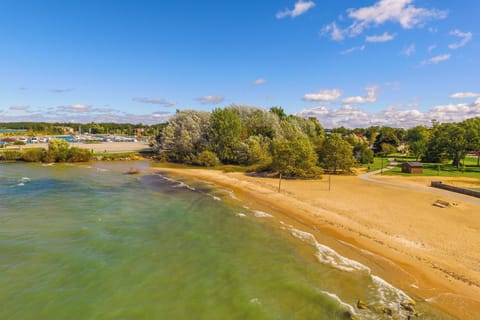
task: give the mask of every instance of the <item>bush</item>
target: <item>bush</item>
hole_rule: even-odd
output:
[[[29,148],[31,149],[24,150],[22,156],[22,160],[28,162],[41,162],[44,156],[45,151],[44,150],[43,148]]]
[[[87,162],[91,160],[92,158],[92,154],[90,150],[82,148],[75,147],[71,147],[68,151],[67,160],[67,162]]]
[[[0,160],[4,160],[11,161],[19,160],[22,158],[22,154],[20,151],[14,150],[6,150],[1,153],[0,154]]]
[[[196,156],[195,159],[193,159],[192,163],[201,166],[208,167],[212,167],[218,165],[220,162],[216,154],[210,151],[203,151]]]
[[[13,142],[13,145],[25,145],[26,143],[22,141],[17,140]]]

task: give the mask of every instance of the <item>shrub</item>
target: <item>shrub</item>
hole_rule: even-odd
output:
[[[16,150],[6,150],[1,153],[0,154],[0,160],[5,160],[10,161],[15,160],[19,160],[22,158],[22,154],[20,151]]]
[[[210,151],[204,151],[200,153],[196,156],[196,158],[191,162],[194,164],[206,167],[212,167],[219,164],[220,162],[216,154]]]
[[[24,150],[22,156],[22,160],[28,162],[41,162],[43,158],[45,152],[43,148],[29,148],[31,149]]]
[[[87,162],[91,160],[92,158],[92,154],[90,150],[82,148],[75,147],[71,147],[68,151],[67,157],[67,161],[70,162]]]
[[[17,140],[13,142],[13,145],[23,145],[27,144],[23,141]]]

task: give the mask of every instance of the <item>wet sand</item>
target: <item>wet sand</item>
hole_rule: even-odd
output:
[[[210,182],[233,190],[235,195],[253,207],[268,208],[282,213],[301,224],[314,228],[318,233],[327,234],[338,240],[328,244],[341,254],[361,261],[388,281],[417,299],[426,301],[460,319],[477,319],[480,312],[480,199],[449,193],[435,193],[428,186],[431,180],[441,180],[434,177],[413,177],[373,176],[371,180],[363,180],[356,176],[332,176],[330,190],[328,177],[315,181],[292,180],[282,180],[281,191],[278,193],[278,179],[255,177],[239,173],[225,173],[220,171],[201,169],[159,168],[171,174]],[[445,182],[477,184],[480,179],[444,178]],[[445,209],[433,205],[438,199],[452,204]]]

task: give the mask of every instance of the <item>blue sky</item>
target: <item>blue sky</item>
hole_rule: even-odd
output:
[[[443,0],[364,0],[162,1],[88,0],[76,1],[52,1],[0,0],[0,121],[106,121],[156,123],[164,121],[178,109],[210,110],[234,104],[263,107],[281,106],[290,114],[318,117],[325,127],[385,125],[408,127],[420,124],[429,124],[433,118],[442,122],[457,121],[480,115],[480,49],[478,16],[480,0],[449,1]]]

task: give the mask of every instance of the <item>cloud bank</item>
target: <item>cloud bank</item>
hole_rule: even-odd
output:
[[[431,121],[435,119],[441,123],[450,122],[459,122],[472,117],[480,116],[480,98],[472,103],[448,104],[435,106],[426,111],[421,111],[416,109],[410,110],[402,110],[394,106],[391,106],[380,112],[370,112],[347,105],[337,108],[329,108],[322,106],[309,109],[304,109],[296,114],[299,116],[306,117],[316,117],[322,124],[326,128],[333,128],[343,126],[349,128],[363,128],[371,126],[386,126],[408,128],[420,125],[431,125]]]

